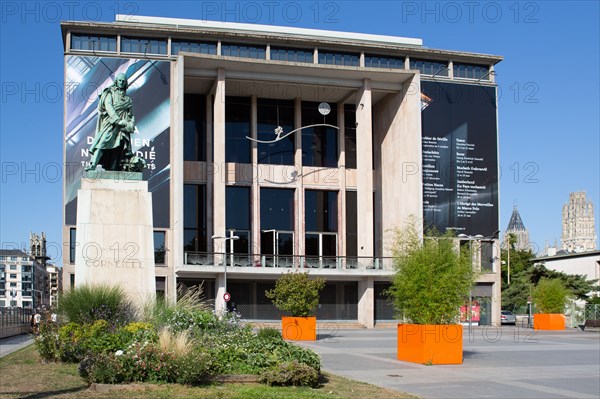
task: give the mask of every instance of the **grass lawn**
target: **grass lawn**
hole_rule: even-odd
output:
[[[270,387],[260,384],[218,384],[199,387],[191,387],[173,384],[155,385],[145,385],[134,391],[90,392],[85,382],[79,377],[76,364],[43,364],[33,344],[0,359],[0,398],[128,398],[165,398],[256,399],[294,398],[307,399],[336,398],[369,398],[404,399],[416,397],[325,373],[321,386],[315,389],[303,387]]]

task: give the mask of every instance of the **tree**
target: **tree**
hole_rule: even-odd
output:
[[[564,313],[565,306],[570,293],[563,283],[560,279],[553,279],[541,278],[533,292],[533,299],[537,308],[540,313],[551,314],[560,314]]]
[[[476,274],[473,269],[469,252],[458,251],[456,241],[451,232],[441,235],[435,231],[429,232],[424,240],[420,240],[417,230],[411,225],[405,229],[397,232],[393,250],[395,261],[396,273],[388,293],[393,300],[395,309],[400,317],[414,324],[453,324],[458,320],[460,306],[464,304],[469,292],[475,281]]]
[[[320,291],[325,287],[325,280],[322,278],[310,279],[307,273],[287,273],[280,276],[272,290],[265,291],[266,297],[272,300],[273,304],[279,309],[290,313],[295,317],[308,317],[318,304]]]

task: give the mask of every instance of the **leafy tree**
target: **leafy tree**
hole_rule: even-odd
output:
[[[307,273],[299,273],[288,273],[284,274],[278,279],[274,288],[265,292],[266,297],[272,300],[274,305],[281,310],[289,312],[295,317],[308,317],[318,304],[320,291],[325,287],[325,280],[322,278],[310,279]]]
[[[393,251],[395,258],[396,273],[388,293],[393,300],[395,308],[400,317],[416,324],[450,324],[455,323],[459,315],[460,306],[464,304],[470,289],[474,284],[476,275],[471,264],[469,251],[457,251],[456,241],[451,232],[441,235],[435,231],[427,232],[427,236],[422,242],[415,227],[411,225],[405,229],[397,232]]]
[[[542,278],[538,283],[533,293],[533,299],[538,310],[542,313],[564,313],[565,306],[570,293],[563,283],[560,279],[552,279]]]

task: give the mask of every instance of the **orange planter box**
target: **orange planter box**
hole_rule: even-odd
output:
[[[534,330],[565,330],[565,316],[562,314],[534,314]]]
[[[397,358],[399,360],[423,364],[463,364],[463,327],[460,325],[427,325],[405,324],[398,324]]]
[[[283,339],[301,341],[316,341],[316,317],[282,317],[282,333]]]

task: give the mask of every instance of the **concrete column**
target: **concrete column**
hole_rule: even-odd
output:
[[[216,292],[215,297],[215,311],[222,311],[225,307],[225,302],[223,298],[225,293],[225,282],[224,273],[219,273],[215,281],[215,288]]]
[[[251,250],[253,254],[260,254],[260,214],[259,199],[260,197],[258,181],[258,143],[251,141],[251,161],[253,165],[252,172],[251,201],[251,235]],[[252,138],[257,139],[257,98],[254,94],[251,98],[251,120],[250,133]]]
[[[356,116],[357,128],[356,133],[357,147],[360,151],[357,151],[357,208],[359,211],[357,217],[358,245],[358,256],[373,256],[373,170],[373,162],[372,151],[373,147],[372,134],[372,106],[370,80],[365,79],[361,88],[356,95]]]
[[[374,320],[375,315],[374,306],[374,282],[373,277],[366,277],[358,282],[358,322],[364,325],[368,328],[373,328],[375,323]]]
[[[214,173],[218,173],[219,170],[214,163],[213,156],[213,136],[214,132],[213,115],[213,106],[214,96],[209,94],[206,98],[206,132],[207,136],[206,151],[206,167],[205,171],[206,175],[206,204],[213,204],[213,185],[215,177],[219,177]],[[213,213],[208,210],[206,215],[207,221],[207,240],[208,238],[207,248],[208,252],[213,252],[213,240],[209,238],[214,234],[213,225]]]
[[[294,160],[296,169],[298,173],[296,182],[295,209],[295,227],[294,229],[297,248],[295,255],[304,255],[304,238],[305,234],[304,213],[304,201],[303,178],[304,174],[302,164],[302,133],[300,131],[295,133],[295,156]],[[295,129],[302,127],[301,110],[301,98],[295,98]]]
[[[339,187],[338,204],[338,256],[346,256],[346,173],[345,144],[345,120],[344,103],[338,103],[337,106],[338,111],[337,126],[339,127],[338,134],[338,141],[340,150],[338,168]],[[344,258],[341,264],[345,269],[346,262]]]
[[[179,56],[176,63],[172,64],[171,71],[171,78],[172,83],[171,88],[171,98],[173,99],[172,110],[172,120],[171,147],[170,156],[172,168],[171,172],[170,191],[170,199],[171,207],[170,224],[172,228],[171,233],[171,247],[167,254],[168,275],[165,282],[165,298],[169,301],[176,301],[176,283],[175,269],[184,264],[184,258],[183,248],[184,244],[183,229],[184,212],[183,211],[183,201],[184,165],[183,156],[177,156],[177,154],[183,154],[183,135],[184,86],[184,57]]]
[[[216,91],[213,103],[214,127],[214,150],[213,148],[215,173],[213,183],[213,204],[212,208],[213,220],[213,233],[217,235],[225,235],[225,190],[226,186],[225,181],[226,173],[225,150],[226,141],[225,138],[225,70],[219,67],[218,72]],[[222,243],[214,243],[219,245]],[[223,247],[221,250],[225,252]],[[214,248],[218,251],[220,249]]]

